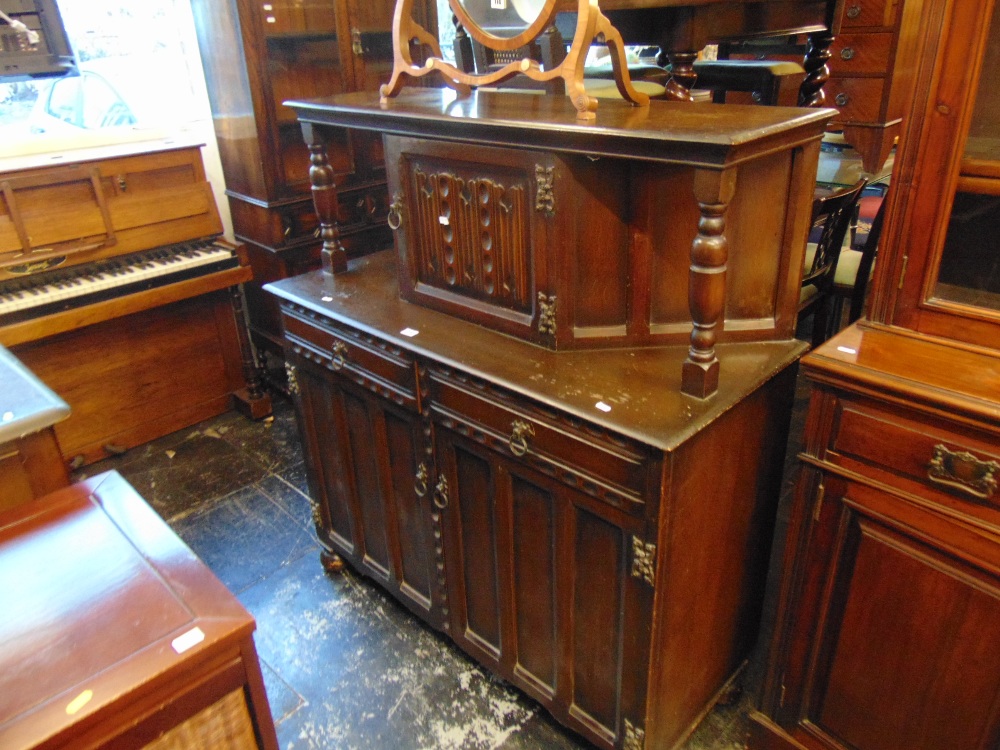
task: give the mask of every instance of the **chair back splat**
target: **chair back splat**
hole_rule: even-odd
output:
[[[863,178],[853,186],[814,199],[812,218],[812,226],[821,230],[816,242],[807,244],[799,308],[799,321],[813,315],[812,345],[817,346],[832,335],[835,325],[832,319],[832,294],[837,266],[843,244],[852,223],[861,193],[868,180]]]

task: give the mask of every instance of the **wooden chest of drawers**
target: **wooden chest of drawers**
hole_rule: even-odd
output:
[[[331,287],[329,277],[316,272],[268,286],[282,305],[290,379],[296,399],[318,534],[328,550],[377,581],[426,622],[446,633],[464,650],[539,701],[553,716],[603,748],[672,748],[683,740],[741,664],[753,643],[782,464],[796,359],[805,345],[795,341],[720,344],[725,362],[718,392],[711,399],[692,399],[669,385],[686,352],[685,347],[553,352],[399,298],[394,253],[381,253],[353,262]]]
[[[785,558],[780,608],[773,640],[762,714],[755,715],[753,748],[958,750],[995,747],[1000,738],[1000,657],[992,646],[1000,635],[1000,417],[994,400],[1000,386],[1000,358],[897,332],[851,327],[804,360],[804,372],[814,384],[802,471],[795,498]]]

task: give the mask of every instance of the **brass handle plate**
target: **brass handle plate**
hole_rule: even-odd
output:
[[[443,510],[447,507],[449,502],[448,491],[448,485],[446,477],[444,475],[440,475],[434,490],[433,499],[433,503],[438,509]]]
[[[860,16],[862,10],[860,4],[855,4],[848,7],[846,11],[846,16],[851,19],[855,19]]]
[[[426,494],[428,490],[428,471],[425,464],[421,463],[418,467],[415,477],[414,487],[414,491],[418,498],[423,498]]]
[[[334,370],[341,370],[346,364],[346,355],[348,351],[347,345],[341,341],[336,341],[332,348],[332,357],[331,364]]]
[[[512,424],[512,431],[508,443],[511,452],[516,456],[520,457],[525,455],[528,450],[528,436],[534,437],[535,433],[532,425],[522,420],[515,420]]]
[[[980,459],[968,451],[952,451],[942,444],[934,446],[931,460],[928,465],[928,477],[932,482],[954,488],[983,500],[991,500],[997,492],[997,478],[1000,473],[1000,462]]]
[[[848,61],[854,58],[855,54],[855,50],[850,47],[846,47],[842,49],[840,55],[843,60]]]

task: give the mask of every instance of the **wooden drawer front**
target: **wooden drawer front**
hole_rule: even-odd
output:
[[[354,329],[340,326],[297,306],[283,307],[286,340],[294,352],[331,370],[339,373],[368,389],[399,404],[413,408],[418,406],[416,371],[412,354]]]
[[[859,403],[841,402],[837,429],[831,448],[835,453],[829,459],[870,474],[884,470],[919,483],[936,494],[943,493],[1000,509],[1000,444],[979,440],[967,433],[954,432],[907,419],[896,414],[885,413]],[[852,465],[860,461],[861,467]]]
[[[877,121],[880,113],[884,83],[882,78],[846,78],[831,77],[825,87],[827,97],[826,105],[838,108],[840,115],[836,120],[862,123]]]
[[[430,370],[431,409],[438,420],[456,432],[522,461],[586,493],[632,513],[641,514],[647,493],[652,491],[656,479],[652,477],[646,447],[556,412],[549,412],[520,398],[459,372],[436,368]]]
[[[851,76],[861,74],[885,74],[888,69],[894,35],[890,32],[878,33],[843,33],[837,36],[831,48],[832,58],[829,64],[833,76]]]
[[[319,242],[319,223],[311,200],[304,202],[283,206],[277,211],[277,216],[280,227],[281,237],[275,239],[275,244],[291,245],[311,240]]]
[[[895,8],[899,3],[895,0],[845,0],[842,16],[842,29],[846,30],[863,27],[891,27],[895,22]]]

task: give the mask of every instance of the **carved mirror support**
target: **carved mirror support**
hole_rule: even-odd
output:
[[[449,0],[456,19],[473,39],[489,49],[510,53],[530,44],[553,24],[558,11],[577,11],[577,24],[571,44],[565,58],[551,69],[543,69],[537,60],[521,57],[485,74],[465,72],[444,59],[436,38],[414,21],[412,15],[413,0],[397,0],[393,24],[394,65],[391,80],[380,89],[383,102],[399,93],[408,78],[418,79],[433,72],[440,73],[445,83],[463,96],[470,94],[471,88],[499,84],[521,73],[539,84],[561,80],[581,119],[594,119],[598,101],[586,93],[583,82],[584,64],[590,45],[598,38],[608,45],[611,56],[614,79],[620,93],[625,100],[639,106],[648,105],[649,97],[633,88],[625,60],[625,44],[621,35],[601,12],[596,0]],[[410,42],[414,39],[429,47],[433,53],[423,65],[415,65],[410,50]]]

